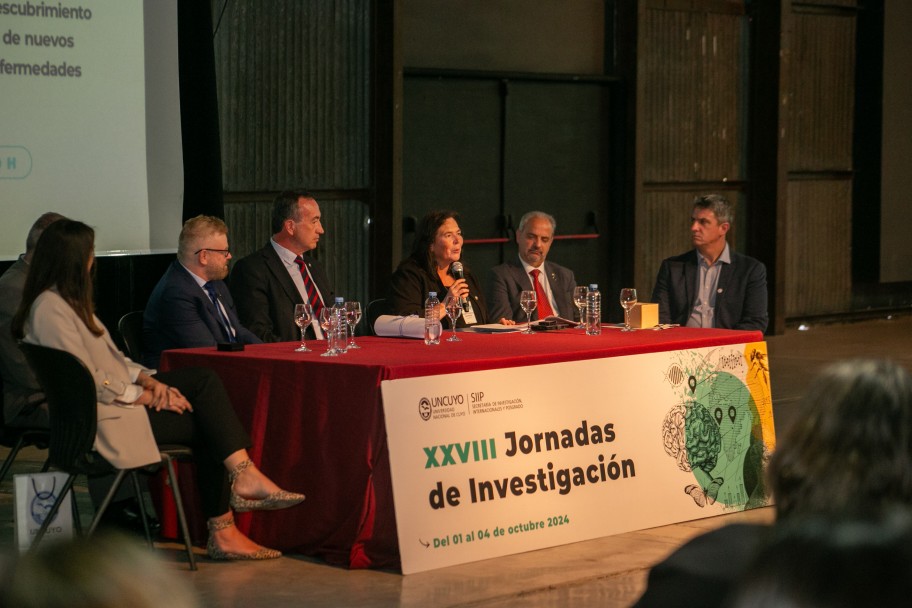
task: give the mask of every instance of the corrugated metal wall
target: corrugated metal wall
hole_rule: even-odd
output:
[[[706,2],[677,3],[658,0],[644,0],[639,77],[643,194],[637,208],[635,283],[645,293],[651,293],[656,271],[662,258],[688,250],[687,219],[693,194],[721,189],[736,205],[736,222],[730,237],[736,249],[750,253],[743,245],[747,204],[765,205],[768,201],[748,201],[742,194],[751,177],[746,172],[748,93],[751,75],[747,70],[750,43],[747,16],[734,10],[734,3]],[[789,176],[784,234],[787,258],[784,269],[785,317],[841,312],[851,309],[851,235],[856,14],[854,0],[831,2],[794,2],[790,16],[789,62],[785,143]]]
[[[746,70],[744,16],[739,15],[659,10],[646,10],[641,77],[645,87],[641,107],[645,121],[643,180],[647,183],[736,180],[744,178],[744,125]]]
[[[636,243],[635,284],[645,301],[651,294],[657,270],[663,258],[684,252],[691,247],[688,228],[688,220],[693,197],[715,187],[698,185],[707,182],[738,182],[745,178],[745,131],[747,67],[745,16],[741,14],[667,10],[662,3],[647,3],[643,25],[639,78],[642,83],[639,111],[641,115],[643,156],[642,175],[644,194],[636,213]],[[737,206],[738,192],[725,192]]]
[[[856,13],[831,7],[826,8],[795,6],[792,17],[793,33],[791,48],[788,128],[786,135],[789,175],[786,227],[786,264],[785,287],[787,317],[842,312],[851,308],[851,290],[852,145],[855,86],[855,67]],[[847,7],[855,2],[841,2]]]
[[[338,294],[365,299],[367,295],[367,200],[359,200],[371,186],[370,71],[370,3],[360,0],[276,0],[265,3],[254,0],[212,0],[213,19],[220,22],[215,37],[215,46],[224,188],[226,195],[226,219],[231,230],[232,248],[239,258],[261,246],[269,238],[269,202],[275,193],[288,188],[303,187],[316,192],[327,233],[315,254],[327,265]]]

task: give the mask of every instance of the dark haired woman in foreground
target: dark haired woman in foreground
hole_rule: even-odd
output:
[[[21,305],[11,324],[13,336],[26,342],[64,350],[78,357],[95,376],[98,420],[95,449],[116,468],[131,468],[161,462],[157,444],[172,443],[189,445],[194,449],[200,494],[210,533],[207,548],[213,559],[268,559],[281,556],[280,552],[258,545],[235,528],[231,507],[238,511],[286,508],[302,502],[305,496],[283,491],[253,465],[246,449],[250,442],[235,413],[219,378],[209,370],[196,368],[158,374],[126,358],[115,346],[110,335],[94,314],[92,271],[94,260],[94,230],[81,222],[62,219],[49,226],[39,239],[24,288]]]

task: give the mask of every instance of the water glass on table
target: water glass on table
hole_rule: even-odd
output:
[[[300,328],[301,342],[299,347],[295,349],[295,352],[313,352],[306,346],[305,339],[305,333],[306,329],[313,320],[313,313],[311,305],[308,303],[295,304],[294,315],[294,322]]]
[[[585,311],[588,292],[588,287],[584,285],[575,287],[573,293],[573,300],[576,307],[578,308],[580,321],[576,328],[577,329],[586,329],[585,318]]]
[[[355,343],[355,329],[360,320],[362,315],[360,302],[354,301],[345,302],[345,312],[347,324],[350,328],[350,332],[348,345],[348,349],[360,349],[361,347]]]
[[[463,309],[458,297],[457,297],[450,294],[445,297],[444,303],[446,314],[450,321],[453,335],[445,341],[451,342],[462,341],[456,334],[456,323],[458,319],[463,312]]]
[[[630,288],[623,288],[620,293],[620,303],[625,312],[625,321],[623,331],[627,332],[636,330],[630,326],[630,319],[629,317],[630,309],[636,305],[637,301],[637,294],[636,289]]]
[[[335,309],[328,307],[324,307],[320,312],[319,319],[320,325],[324,332],[327,342],[327,350],[319,356],[325,357],[334,356],[338,356],[338,351],[334,348],[333,339],[336,332],[336,325],[338,322],[338,317],[335,313]]]
[[[526,313],[527,317],[527,326],[525,330],[520,333],[524,334],[530,334],[534,333],[531,329],[531,313],[537,308],[537,300],[535,291],[531,290],[526,290],[521,292],[520,297],[520,304],[522,308]]]

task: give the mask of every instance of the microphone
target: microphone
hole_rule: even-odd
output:
[[[451,264],[450,273],[455,279],[464,279],[464,271],[462,263],[458,261],[456,261]],[[462,307],[464,311],[468,311],[468,305],[466,299],[463,297],[459,297],[459,302]]]

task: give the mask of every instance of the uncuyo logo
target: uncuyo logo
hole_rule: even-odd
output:
[[[429,420],[431,416],[432,410],[431,402],[428,398],[424,397],[420,399],[418,406],[418,411],[421,418],[425,421]]]
[[[36,485],[33,478],[32,483],[34,495],[30,504],[30,512],[32,519],[36,524],[41,525],[48,515],[57,499],[55,494],[56,482],[54,478],[54,486],[49,490],[39,490]],[[54,516],[56,521],[57,515]]]

